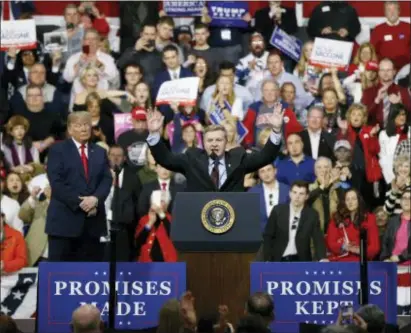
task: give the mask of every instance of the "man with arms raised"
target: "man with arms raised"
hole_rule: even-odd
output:
[[[67,126],[71,138],[56,144],[51,147],[48,157],[47,172],[52,194],[47,214],[46,228],[49,244],[49,261],[101,261],[103,251],[99,237],[107,234],[106,230],[105,201],[110,191],[112,183],[112,178],[108,162],[106,151],[102,148],[90,142],[92,124],[90,114],[86,112],[74,112],[69,115]]]
[[[281,135],[281,130],[283,122],[283,111],[280,106],[275,108],[268,118],[272,128],[272,132],[268,141],[262,151],[248,154],[243,148],[239,147],[226,152],[227,138],[227,134],[223,126],[216,125],[212,125],[205,129],[204,134],[204,150],[196,148],[191,148],[182,154],[172,154],[160,139],[160,131],[163,125],[164,118],[159,111],[151,111],[148,115],[147,125],[150,134],[147,139],[149,147],[156,162],[171,171],[184,174],[187,180],[186,192],[210,192],[214,191],[229,192],[239,192],[244,191],[244,176],[249,173],[253,172],[266,165],[273,162],[276,158],[280,149]]]

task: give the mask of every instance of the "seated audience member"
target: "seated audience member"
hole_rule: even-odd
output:
[[[177,192],[180,192],[184,190],[184,186],[177,184],[172,176],[172,172],[157,164],[156,169],[157,179],[151,182],[144,184],[141,191],[140,196],[138,203],[138,208],[139,216],[143,216],[147,214],[151,206],[151,197],[153,192],[158,190],[162,191],[166,191],[170,193],[170,203],[168,212],[171,212],[172,204]]]
[[[384,58],[379,61],[379,70],[378,74],[379,78],[379,82],[377,86],[366,89],[363,93],[363,96],[361,102],[368,107],[368,124],[372,125],[379,124],[383,130],[386,126],[390,109],[390,105],[395,104],[402,103],[406,112],[411,112],[411,98],[408,92],[405,88],[399,86],[394,83],[395,71],[395,66],[392,60]]]
[[[99,50],[100,46],[100,38],[99,34],[95,29],[91,28],[86,30],[84,33],[83,43],[83,47],[82,51],[75,53],[69,57],[65,66],[63,74],[63,77],[66,82],[71,83],[78,77],[82,70],[88,66],[94,66],[98,68],[102,75],[104,75],[109,84],[109,89],[118,88],[119,84],[119,73],[117,69],[113,58],[109,55]]]
[[[376,218],[374,214],[368,212],[365,204],[359,192],[355,189],[349,189],[345,194],[344,199],[340,201],[337,210],[329,224],[326,236],[326,241],[327,247],[331,254],[329,258],[332,261],[340,261],[347,262],[360,260],[360,246],[361,229],[367,230],[367,254],[368,260],[372,260],[380,252],[380,241],[378,228],[376,222]]]
[[[361,32],[361,26],[358,15],[355,9],[351,4],[344,2],[322,2],[313,9],[307,27],[307,32],[311,39],[315,39],[317,37],[333,39],[351,42],[354,42],[356,37]]]
[[[4,143],[3,150],[6,162],[11,170],[20,174],[25,179],[30,178],[33,174],[35,170],[33,164],[40,164],[38,149],[34,146],[30,137],[26,135],[30,127],[30,125],[27,119],[18,115],[10,118],[6,125],[6,134],[4,138]]]
[[[298,77],[286,72],[284,69],[284,63],[281,56],[277,53],[274,52],[269,55],[267,59],[267,69],[266,78],[271,78],[277,81],[281,87],[285,82],[290,82],[294,84],[296,90],[295,109],[297,113],[305,109],[313,102],[314,98],[310,94],[306,92],[302,83]],[[254,100],[260,100],[261,98],[258,89]]]
[[[402,213],[400,202],[400,198],[404,190],[408,188],[411,184],[410,172],[411,168],[410,163],[411,163],[409,155],[401,155],[395,160],[394,165],[394,173],[395,177],[393,181],[389,184],[386,194],[384,207],[389,216]]]
[[[251,146],[255,144],[255,141],[259,134],[264,128],[264,124],[259,124],[260,118],[267,114],[272,113],[275,107],[284,107],[284,115],[283,134],[286,139],[289,134],[299,132],[304,129],[298,121],[295,113],[284,103],[280,100],[280,88],[278,83],[272,79],[264,79],[260,87],[262,91],[262,100],[251,104],[246,114],[243,122],[248,131],[244,139],[243,144],[246,146]]]
[[[169,192],[156,190],[151,193],[150,201],[151,203],[148,213],[142,216],[137,226],[135,234],[135,240],[137,248],[137,260],[140,262],[177,262],[177,252],[170,238],[170,230],[172,217],[168,212],[171,199]]]
[[[240,59],[236,67],[236,80],[245,86],[250,92],[253,96],[260,88],[260,85],[264,78],[264,72],[266,68],[267,62],[267,58],[269,53],[266,50],[266,45],[262,35],[258,32],[254,32],[251,36],[250,41],[250,53],[244,57]]]
[[[148,134],[147,127],[147,115],[146,110],[140,107],[133,108],[131,115],[133,128],[124,132],[117,138],[117,142],[127,153],[127,161],[128,165],[136,168],[140,168],[144,165],[146,156],[147,145],[146,140]]]
[[[104,329],[104,323],[102,319],[101,320],[101,315],[99,310],[96,306],[89,304],[84,304],[79,307],[73,312],[72,317],[71,323],[70,325],[73,333],[103,333]]]
[[[23,181],[22,177],[18,174],[14,172],[11,172],[7,174],[5,181],[4,195],[5,195],[15,200],[21,205],[29,196],[26,185]]]
[[[330,159],[333,161],[335,160],[333,151],[335,142],[335,137],[323,129],[322,127],[324,119],[324,112],[322,108],[318,106],[313,106],[308,110],[307,117],[307,128],[303,130],[300,134],[303,142],[304,148],[304,154],[316,160],[320,157],[325,157]]]
[[[59,139],[63,134],[63,126],[58,114],[49,108],[49,106],[45,104],[43,94],[41,88],[31,84],[29,84],[26,90],[27,98],[25,107],[17,110],[12,110],[12,115],[20,115],[27,119],[30,125],[27,131],[26,135],[30,137],[33,141],[33,145],[41,154],[47,150],[55,141],[55,139]]]
[[[298,29],[295,8],[286,6],[281,6],[281,1],[269,1],[267,6],[260,9],[256,11],[254,19],[255,19],[255,30],[263,35],[267,48],[271,49],[275,48],[270,44],[272,33],[276,27],[278,27],[285,32],[290,35],[294,35]]]
[[[282,160],[278,161],[277,166],[277,180],[282,183],[290,185],[295,181],[299,180],[304,181],[310,183],[314,182],[315,178],[314,169],[314,165],[315,161],[310,157],[304,155],[303,150],[303,145],[301,137],[299,133],[294,133],[289,135],[286,141],[288,156]]]
[[[245,307],[245,311],[244,311],[246,315],[251,315],[260,316],[264,320],[266,328],[267,326],[268,328],[275,319],[275,307],[273,298],[268,294],[264,292],[257,292],[248,297]]]
[[[30,69],[28,76],[28,83],[20,87],[11,98],[10,102],[12,110],[13,109],[23,108],[27,97],[26,90],[28,84],[33,84],[41,87],[44,97],[44,102],[50,105],[50,109],[55,112],[59,114],[64,120],[67,116],[67,106],[63,102],[63,95],[54,85],[50,84],[46,81],[46,69],[43,63],[35,63]]]
[[[6,187],[6,176],[0,178],[0,205],[2,213],[5,215],[6,221],[10,227],[21,232],[23,235],[23,223],[18,216],[20,207],[20,204],[15,200],[8,196],[3,193]]]
[[[411,138],[410,115],[401,104],[395,104],[390,106],[390,112],[388,116],[386,128],[380,132],[379,137],[380,150],[379,157],[379,161],[384,177],[385,183],[390,184],[395,177],[393,165],[394,163],[394,156],[397,147],[402,141],[406,141]]]
[[[18,271],[27,266],[27,250],[25,242],[22,234],[18,231],[8,225],[7,223],[5,214],[2,212],[0,215],[0,236],[1,234],[0,242],[1,246],[0,247],[0,275],[7,273],[12,273]]]
[[[219,73],[218,77],[225,77],[229,78],[232,84],[234,93],[237,97],[241,99],[243,103],[242,107],[245,111],[253,101],[258,100],[258,98],[252,96],[248,89],[240,85],[235,83],[235,65],[228,61],[222,61],[219,66]],[[216,84],[214,84],[205,89],[201,98],[200,105],[200,109],[207,110],[213,99],[213,95],[216,90]]]
[[[260,183],[250,188],[248,192],[253,193],[258,193],[260,198],[260,219],[261,231],[263,232],[266,226],[268,218],[270,215],[272,210],[276,205],[280,204],[284,204],[288,202],[289,198],[289,194],[290,188],[288,185],[281,183],[276,180],[276,175],[277,171],[274,164],[269,164],[259,169],[257,173],[260,180]]]
[[[380,59],[385,58],[391,58],[397,70],[399,70],[404,66],[410,63],[411,59],[410,53],[411,43],[411,24],[400,20],[400,3],[397,1],[386,1],[384,6],[386,22],[377,25],[371,32],[371,43],[375,46],[377,54]]]
[[[290,203],[277,205],[271,212],[263,236],[263,245],[264,261],[283,262],[310,262],[314,260],[322,260],[326,258],[326,250],[324,240],[324,236],[321,230],[319,217],[317,212],[313,209],[305,206],[309,193],[308,183],[297,181],[291,185],[289,194],[290,196]],[[313,259],[310,247],[313,242],[315,255]]]
[[[397,304],[402,308],[410,307],[410,294],[409,292],[411,287],[410,274],[411,253],[409,245],[411,240],[411,220],[411,189],[409,186],[408,189],[403,192],[400,198],[400,203],[402,211],[402,215],[396,215],[390,218],[383,240],[382,245],[381,260],[389,262],[393,262],[398,264],[398,283]]]
[[[22,205],[19,212],[19,216],[23,222],[29,226],[28,232],[25,238],[28,251],[28,266],[37,266],[39,262],[47,260],[48,256],[48,240],[47,235],[45,232],[46,217],[51,195],[51,189],[49,184],[43,191],[40,187],[34,187],[31,192],[29,197]]]
[[[347,139],[352,147],[352,162],[353,170],[352,174],[353,178],[353,186],[359,190],[368,207],[375,207],[377,201],[380,196],[379,182],[382,178],[382,171],[378,161],[378,155],[380,148],[378,138],[379,125],[371,126],[367,126],[367,110],[365,106],[361,104],[352,104],[347,112],[347,121],[340,121],[340,130],[337,135],[337,139]]]
[[[316,210],[319,215],[321,228],[324,233],[327,231],[330,218],[334,215],[337,209],[338,201],[338,197],[335,185],[339,179],[336,175],[332,173],[332,164],[331,160],[325,157],[320,157],[315,163],[315,169],[316,181],[309,186],[310,192],[308,200],[308,204],[314,209]]]

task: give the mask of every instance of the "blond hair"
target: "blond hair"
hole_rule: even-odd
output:
[[[403,155],[399,155],[394,161],[393,167],[394,171],[394,175],[395,174],[397,173],[400,166],[406,163],[407,164],[409,165],[411,163],[410,156],[406,154],[401,154]]]
[[[207,133],[213,132],[220,131],[224,132],[224,135],[227,141],[227,132],[224,126],[220,124],[212,124],[214,125],[210,125],[206,127],[205,126],[204,133],[204,137],[205,137]]]
[[[371,51],[371,61],[377,61],[377,56],[376,51],[374,47],[371,43],[367,42],[362,44],[361,44],[353,60],[353,64],[355,65],[359,65],[361,63],[360,56],[361,58],[361,53],[365,48],[369,48]]]
[[[215,90],[212,96],[214,98],[218,95],[219,91],[218,87],[219,81],[223,79],[224,78],[228,79],[231,85],[231,91],[228,96],[227,98],[227,102],[232,106],[234,103],[235,99],[234,86],[231,80],[225,76],[220,76],[217,80],[215,87]]]
[[[359,103],[353,103],[349,108],[347,111],[346,116],[346,118],[350,124],[350,119],[351,115],[354,110],[359,110],[362,112],[363,118],[363,123],[364,125],[367,121],[368,115],[367,107],[363,104]]]
[[[92,124],[92,119],[90,113],[86,111],[76,111],[78,112],[74,112],[70,113],[67,119],[67,127],[69,127],[75,123],[77,123],[83,120],[85,120]]]
[[[91,73],[96,74],[99,78],[99,71],[96,66],[91,65],[89,66],[87,66],[81,73],[79,78],[82,85],[85,86],[85,78],[87,74]]]

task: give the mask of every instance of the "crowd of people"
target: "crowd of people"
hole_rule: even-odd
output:
[[[8,274],[44,261],[101,261],[106,259],[111,227],[118,231],[118,261],[175,262],[179,257],[170,237],[173,202],[178,192],[228,191],[257,193],[260,197],[260,220],[249,227],[260,228],[263,242],[256,261],[360,261],[360,230],[367,230],[368,259],[392,262],[398,265],[399,286],[410,287],[411,184],[410,177],[411,127],[410,24],[400,20],[400,3],[396,1],[381,2],[385,12],[385,22],[372,28],[370,40],[359,45],[355,39],[362,29],[355,9],[346,2],[320,2],[311,14],[299,62],[270,45],[271,32],[277,27],[294,36],[298,30],[294,9],[282,6],[280,1],[269,1],[252,16],[247,12],[243,17],[247,28],[213,26],[206,6],[199,17],[169,17],[158,2],[158,10],[148,12],[135,40],[122,39],[120,52],[112,52],[107,37],[111,26],[94,1],[82,1],[79,5],[68,3],[63,13],[65,24],[59,31],[67,32],[67,50],[56,49],[46,54],[40,45],[34,49],[8,49],[2,56],[0,123],[2,133],[0,163],[1,189],[1,274]],[[313,66],[310,61],[314,40],[319,37],[353,43],[352,61],[345,68]],[[162,83],[188,77],[199,77],[197,105],[189,106],[172,103],[155,107],[156,98]],[[34,14],[23,5],[18,17],[5,5],[2,9],[2,19],[28,19]],[[401,313],[410,313],[410,294],[400,299]],[[117,126],[116,117],[128,113],[131,119],[121,131]],[[213,124],[212,115],[219,111],[225,118]]]

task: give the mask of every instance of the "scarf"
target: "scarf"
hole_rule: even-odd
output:
[[[26,145],[24,145],[25,151],[25,159],[24,163],[21,162],[19,158],[16,147],[16,143],[14,141],[10,146],[10,147],[13,163],[14,166],[25,165],[29,163],[33,162],[33,158],[29,147]]]
[[[406,140],[407,140],[407,134],[405,130],[406,129],[405,127],[401,127],[397,126],[396,129],[396,134],[400,134],[399,135],[398,145],[401,141]]]

